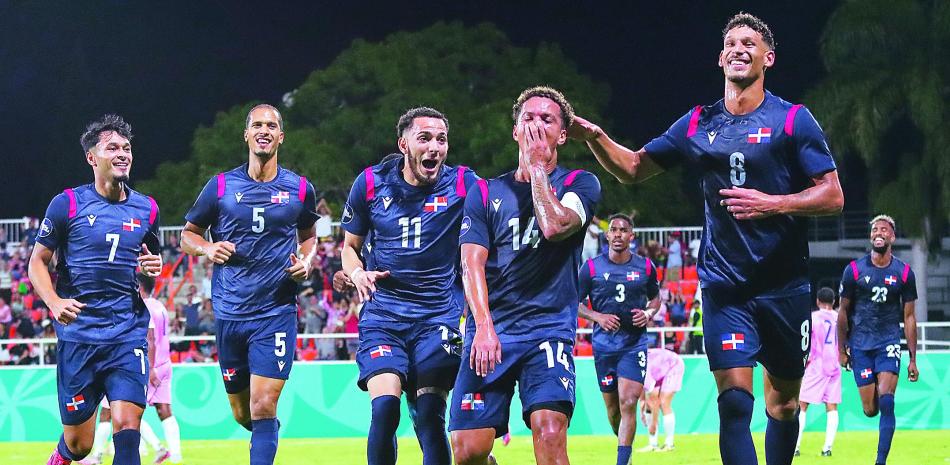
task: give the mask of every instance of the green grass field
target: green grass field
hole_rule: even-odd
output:
[[[365,465],[365,439],[282,439],[276,463],[280,465],[307,465],[312,464]],[[795,465],[872,464],[875,457],[877,434],[873,432],[847,432],[837,434],[833,458],[819,457],[824,433],[806,433],[802,443],[802,456],[795,459]],[[904,431],[898,430],[888,463],[892,465],[923,465],[950,464],[950,431]],[[675,452],[634,454],[632,464],[647,463],[651,465],[696,464],[719,464],[717,435],[678,435]],[[184,441],[183,448],[186,465],[239,465],[248,463],[247,443],[242,441]],[[606,436],[570,436],[569,451],[573,463],[583,465],[614,464],[616,439]],[[4,465],[40,465],[45,461],[54,443],[0,443],[0,462]],[[500,441],[496,442],[495,454],[501,465],[520,465],[534,463],[530,437],[513,437],[509,446],[504,447]],[[421,464],[421,453],[414,439],[400,439],[399,465]],[[760,453],[760,463],[765,463],[762,454],[763,434],[756,434],[755,441]],[[642,447],[647,442],[644,435],[636,441],[635,448]],[[143,465],[151,463],[151,457],[143,457]]]

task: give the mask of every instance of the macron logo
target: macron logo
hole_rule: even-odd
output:
[[[495,200],[494,198],[491,202],[496,212],[499,210],[502,200],[497,198]]]

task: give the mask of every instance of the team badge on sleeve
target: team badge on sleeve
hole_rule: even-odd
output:
[[[744,335],[743,333],[727,333],[722,335],[721,340],[722,346],[722,350],[741,350],[745,344]]]
[[[50,235],[53,231],[53,224],[48,218],[44,218],[40,226],[40,229],[38,233],[38,237],[46,237]]]
[[[352,209],[347,202],[344,206],[343,211],[341,217],[341,223],[346,224],[350,222],[353,218],[353,213]]]
[[[464,236],[471,228],[471,218],[467,216],[465,216],[462,220],[460,228],[460,236]]]

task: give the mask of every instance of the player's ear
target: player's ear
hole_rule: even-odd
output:
[[[724,68],[724,51],[720,51],[718,56],[717,63],[718,67],[723,68]]]
[[[567,130],[565,129],[561,129],[557,140],[557,145],[562,145],[566,142],[568,137],[567,134]]]
[[[397,146],[399,149],[401,153],[405,155],[409,153],[408,142],[406,138],[401,136],[397,140]]]
[[[86,158],[87,162],[90,166],[95,167],[96,163],[94,155],[92,150],[90,150],[86,152]]]
[[[284,140],[285,134],[281,129],[280,131],[277,138],[278,144],[282,144]]]
[[[246,127],[245,130],[243,132],[243,138],[246,143],[248,142],[248,130]]]
[[[775,62],[775,51],[773,50],[769,50],[765,53],[764,58],[764,64],[765,68],[769,68],[773,66]]]

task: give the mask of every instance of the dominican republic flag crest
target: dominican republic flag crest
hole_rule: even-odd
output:
[[[485,408],[483,397],[482,393],[466,393],[463,397],[461,404],[461,410],[466,411],[475,411],[484,410]]]
[[[896,276],[890,275],[888,275],[884,280],[885,284],[890,285],[894,285],[897,281],[897,280]]]
[[[865,368],[867,369],[862,370],[860,374],[862,378],[863,379],[867,379],[871,377],[873,373],[871,369],[869,368]]]
[[[123,222],[122,225],[124,231],[135,231],[136,228],[141,227],[141,223],[140,220],[134,218],[130,218],[129,221]]]
[[[750,129],[747,138],[747,142],[751,144],[769,143],[771,135],[771,128],[767,127],[758,128]]]
[[[610,386],[612,385],[614,381],[614,377],[613,376],[609,374],[605,376],[600,380],[600,384],[603,386]]]
[[[448,204],[446,196],[438,196],[432,195],[427,197],[424,207],[424,212],[438,212],[447,209]]]
[[[227,368],[229,369],[223,369],[222,372],[223,377],[225,381],[231,381],[236,375],[236,369],[232,368]]]
[[[379,357],[388,356],[392,356],[391,345],[380,345],[375,349],[370,352],[371,358],[374,359]]]
[[[289,192],[285,191],[279,191],[271,195],[271,203],[280,204],[285,204],[289,202]]]
[[[68,412],[77,411],[81,405],[85,403],[84,396],[81,394],[70,398],[72,399],[65,404]]]
[[[641,274],[637,271],[628,271],[626,275],[626,280],[629,281],[634,281],[639,279]]]
[[[743,347],[745,342],[743,333],[725,333],[721,337],[722,350],[738,350]]]

